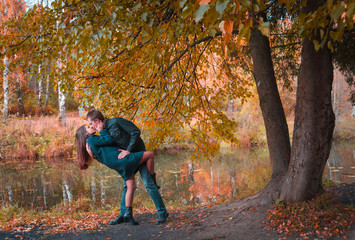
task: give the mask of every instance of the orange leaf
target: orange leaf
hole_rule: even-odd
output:
[[[200,0],[199,3],[199,5],[208,5],[210,1],[211,0]]]
[[[228,34],[232,34],[234,21],[225,21],[224,24],[224,29],[227,35]]]

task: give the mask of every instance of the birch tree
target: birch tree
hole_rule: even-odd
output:
[[[0,35],[4,36],[14,34],[15,30],[11,29],[5,23],[11,19],[15,19],[20,17],[20,15],[24,13],[25,4],[24,4],[23,0],[0,0]],[[9,83],[10,67],[10,60],[13,55],[7,53],[8,48],[7,48],[0,44],[0,52],[3,57],[3,91],[4,96],[3,113],[3,121],[6,125],[8,118],[9,105],[10,97]]]
[[[42,80],[41,69],[41,63],[40,65],[39,63],[37,72],[38,76],[38,109],[40,113],[42,109],[43,88]]]
[[[17,94],[17,100],[19,108],[20,114],[20,115],[24,115],[25,113],[25,111],[23,101],[23,93],[21,83],[21,79],[18,75],[16,78]]]
[[[4,97],[3,116],[3,121],[6,125],[8,117],[9,102],[10,98],[9,87],[9,61],[7,56],[5,54],[4,59],[4,63],[3,82]]]

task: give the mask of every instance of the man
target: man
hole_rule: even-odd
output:
[[[86,117],[87,121],[91,127],[98,129],[99,126],[103,124],[119,147],[122,151],[118,157],[119,159],[123,158],[132,152],[146,151],[144,143],[140,136],[140,132],[139,128],[130,121],[122,118],[118,118],[106,119],[100,111],[96,110],[92,110],[88,112]],[[151,175],[150,174],[146,165],[144,164],[140,166],[139,171],[144,185],[146,189],[150,195],[157,209],[159,216],[158,221],[157,219],[156,224],[164,223],[169,215],[164,204],[161,196],[158,190],[159,186],[158,187],[156,183],[155,174]],[[127,186],[125,182],[123,182],[123,190],[120,208],[121,212],[116,219],[110,222],[110,225],[113,225],[123,223],[124,219],[123,217],[126,210],[125,198],[127,189]]]

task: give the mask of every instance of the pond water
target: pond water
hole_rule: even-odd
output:
[[[227,201],[236,198],[244,197],[260,190],[267,184],[271,171],[269,166],[267,148],[250,150],[235,149],[232,151],[222,151],[211,160],[191,161],[191,152],[165,153],[156,154],[156,162],[155,166],[158,177],[158,183],[161,187],[160,191],[167,206],[198,206]],[[28,160],[18,160],[11,162],[0,162],[0,203],[2,207],[13,205],[27,209],[47,209],[58,204],[71,202],[83,197],[91,199],[98,206],[119,206],[122,189],[122,178],[114,171],[96,162],[86,171],[79,171],[74,159],[43,159],[38,161]],[[334,144],[324,174],[324,179],[331,180],[337,183],[351,183],[355,181],[355,142],[350,143]],[[135,195],[134,204],[154,209],[153,204],[141,181],[139,172],[136,176],[137,188]]]

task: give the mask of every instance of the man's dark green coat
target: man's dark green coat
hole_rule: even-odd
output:
[[[133,123],[130,121],[123,118],[114,118],[110,119],[106,119],[106,122],[105,127],[108,131],[109,133],[117,144],[120,149],[126,150],[130,152],[133,152],[146,151],[146,149],[143,141],[140,136],[141,132],[137,126]]]

